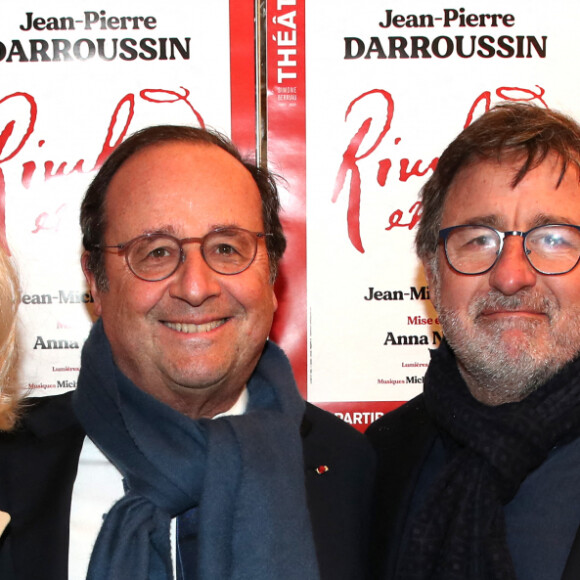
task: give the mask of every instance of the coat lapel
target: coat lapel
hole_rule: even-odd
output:
[[[374,499],[374,513],[372,551],[371,557],[377,578],[390,579],[394,576],[402,539],[413,494],[421,469],[434,442],[437,432],[426,412],[423,397],[421,395],[393,411],[369,427],[366,434],[375,448],[378,458],[378,465]]]
[[[322,580],[349,579],[363,580],[366,576],[366,568],[368,564],[368,551],[371,509],[371,494],[375,463],[372,449],[364,437],[346,425],[341,420],[308,403],[301,430],[304,458],[306,494]]]

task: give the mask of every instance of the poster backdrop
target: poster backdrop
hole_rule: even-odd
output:
[[[257,11],[252,0],[133,2],[103,0],[98,3],[32,0],[24,7],[3,7],[0,22],[0,234],[18,261],[23,291],[21,312],[22,382],[35,395],[49,394],[75,388],[81,347],[91,325],[91,304],[79,265],[81,247],[78,215],[80,200],[95,171],[115,146],[136,129],[162,122],[210,126],[231,135],[245,153],[253,153],[257,136],[267,141],[268,165],[285,179],[280,186],[289,247],[277,285],[280,307],[272,336],[290,355],[300,389],[310,400],[332,410],[360,429],[384,412],[420,392],[429,350],[441,341],[441,330],[429,300],[429,290],[411,247],[421,209],[417,195],[445,146],[460,130],[493,104],[506,100],[522,100],[565,111],[579,118],[576,28],[580,6],[571,0],[548,4],[537,0],[473,0],[468,6],[433,0],[365,0],[262,0]],[[265,54],[255,53],[255,15],[264,16]],[[264,87],[256,82],[255,62],[267,63],[267,79]],[[262,98],[266,99],[267,115],[256,117]]]
[[[429,290],[413,253],[413,240],[421,210],[416,194],[437,163],[437,157],[456,134],[491,105],[506,100],[524,100],[580,116],[580,82],[572,67],[579,57],[576,26],[580,13],[577,2],[509,1],[488,0],[457,4],[435,0],[343,2],[320,0],[305,3],[307,285],[308,289],[308,398],[340,413],[361,429],[381,412],[420,393],[429,350],[442,340],[437,317],[429,301]]]
[[[91,301],[80,268],[81,243],[78,222],[79,206],[85,189],[104,159],[127,135],[150,124],[173,123],[211,126],[230,135],[234,127],[243,146],[254,145],[254,116],[253,3],[247,3],[232,15],[227,1],[199,2],[166,1],[133,3],[103,0],[97,3],[58,0],[50,3],[35,1],[2,8],[0,34],[0,237],[5,237],[19,267],[23,292],[21,309],[22,381],[33,395],[52,394],[75,387],[82,345],[91,325]],[[230,111],[236,111],[236,121],[233,125]],[[237,64],[232,74],[231,60]]]

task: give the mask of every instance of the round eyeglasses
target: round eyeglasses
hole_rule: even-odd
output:
[[[518,236],[522,238],[524,253],[531,266],[539,273],[549,275],[564,274],[571,271],[580,261],[580,225],[551,224],[532,228],[526,232],[516,231],[501,232],[489,226],[477,225],[459,225],[440,230],[439,239],[443,240],[447,261],[454,270],[461,274],[476,275],[485,273],[494,267],[500,257],[506,236]]]
[[[230,227],[213,230],[202,237],[178,238],[168,234],[156,233],[144,234],[122,244],[95,246],[102,249],[115,249],[124,254],[126,262],[131,272],[140,279],[152,282],[164,280],[172,275],[185,260],[184,244],[193,243],[200,243],[200,248],[203,259],[211,269],[220,274],[229,275],[239,274],[248,268],[256,257],[258,240],[272,234],[252,232],[241,228]]]

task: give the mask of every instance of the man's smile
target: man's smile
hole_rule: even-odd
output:
[[[181,323],[167,322],[162,323],[169,328],[178,332],[191,334],[207,332],[219,327],[226,323],[228,319],[226,318],[221,319],[202,324]]]

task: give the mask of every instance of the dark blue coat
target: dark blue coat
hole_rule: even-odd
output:
[[[70,508],[72,490],[77,470],[79,457],[85,435],[72,410],[70,393],[62,395],[34,399],[29,403],[20,427],[14,432],[0,435],[0,509],[11,514],[12,521],[0,539],[0,580],[67,580]],[[308,404],[301,430],[303,445],[307,497],[322,580],[358,580],[366,577],[367,553],[370,524],[371,492],[374,473],[374,455],[370,446],[363,436],[329,413]],[[319,476],[315,470],[322,465],[329,466],[329,471]]]
[[[437,430],[426,410],[423,396],[420,395],[401,407],[389,413],[371,425],[366,433],[377,453],[378,460],[375,498],[373,532],[371,555],[373,571],[371,577],[377,580],[390,580],[394,578],[396,563],[400,556],[401,542],[415,488],[423,465],[437,437]],[[580,529],[577,533],[561,580],[578,580],[580,576]]]

